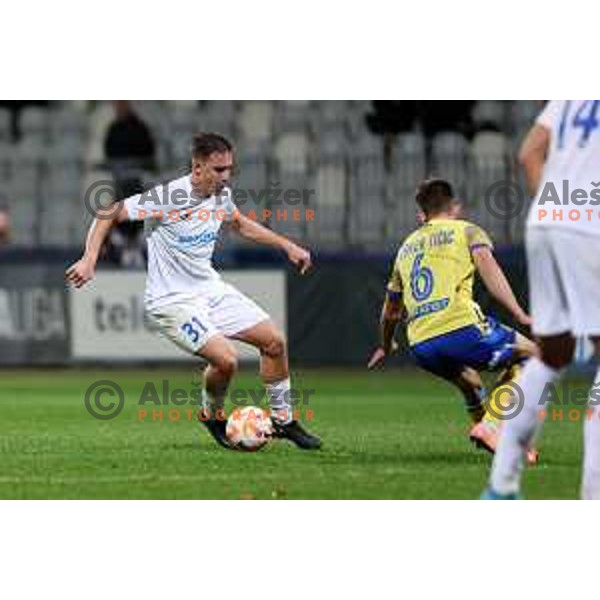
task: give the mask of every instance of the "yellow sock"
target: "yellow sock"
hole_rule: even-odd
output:
[[[514,395],[514,389],[511,385],[519,374],[521,370],[521,365],[514,364],[500,374],[494,386],[490,392],[486,404],[486,413],[484,419],[490,423],[499,424],[501,418],[505,413],[507,409],[507,403]]]

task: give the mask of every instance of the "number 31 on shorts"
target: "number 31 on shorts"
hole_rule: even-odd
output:
[[[205,333],[207,330],[198,319],[197,317],[192,317],[190,321],[183,323],[180,328],[182,332],[188,336],[192,343],[196,343],[198,340],[201,334]]]

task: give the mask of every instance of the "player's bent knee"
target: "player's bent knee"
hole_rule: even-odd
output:
[[[222,356],[212,361],[212,366],[220,371],[224,375],[228,377],[232,377],[236,373],[238,366],[238,360],[235,354],[231,353]]]
[[[286,341],[284,337],[280,332],[276,332],[269,339],[261,348],[262,353],[272,358],[276,358],[285,355],[286,351]]]

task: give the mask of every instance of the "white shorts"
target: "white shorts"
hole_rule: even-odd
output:
[[[600,237],[591,236],[572,231],[555,228],[529,227],[526,234],[526,242],[531,312],[534,333],[541,336],[549,336],[570,332],[575,336],[600,336]]]
[[[226,337],[231,337],[260,323],[269,319],[269,315],[253,301],[230,284],[224,284],[217,295],[189,296],[169,304],[147,311],[147,317],[154,327],[178,346],[194,355],[214,335],[220,334]]]

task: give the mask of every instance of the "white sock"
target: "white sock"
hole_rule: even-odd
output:
[[[513,418],[505,421],[502,426],[497,450],[494,457],[490,481],[490,487],[496,492],[502,494],[510,494],[519,492],[521,474],[525,452],[530,445],[537,428],[541,426],[539,418],[540,405],[539,401],[547,384],[556,380],[561,373],[534,357],[527,362],[516,381],[523,393],[524,405],[520,413]]]
[[[293,417],[293,406],[289,405],[290,395],[290,377],[276,382],[264,384],[269,397],[271,412],[272,410],[272,419],[280,423],[285,424],[289,423]]]
[[[594,379],[594,383],[590,392],[589,403],[585,413],[584,430],[584,454],[583,467],[582,498],[589,500],[600,500],[600,369],[598,369]]]

